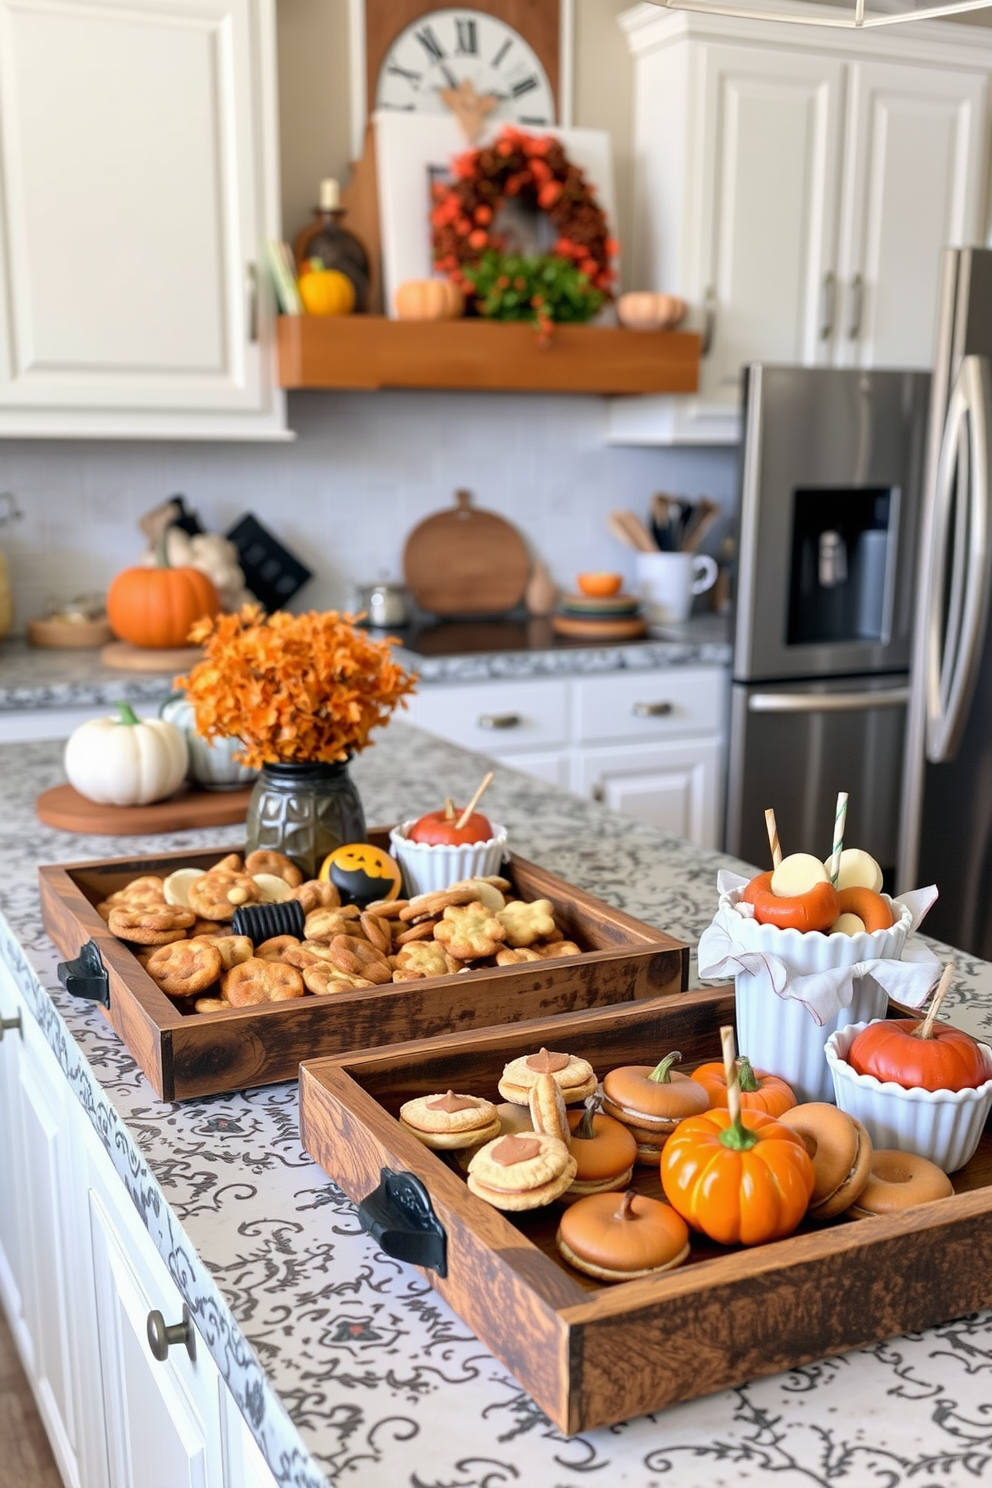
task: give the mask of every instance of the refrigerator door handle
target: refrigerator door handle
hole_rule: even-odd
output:
[[[985,356],[964,356],[950,400],[938,461],[934,502],[934,521],[927,591],[925,688],[927,705],[927,757],[933,764],[952,760],[959,746],[976,681],[988,614],[992,555],[989,538],[989,433],[992,426],[992,365]],[[957,513],[950,593],[945,584],[949,537],[956,506]],[[948,626],[943,634],[946,605]],[[953,499],[957,473],[957,502]]]
[[[882,708],[905,707],[910,700],[910,689],[905,686],[877,691],[861,690],[845,692],[825,693],[773,692],[749,694],[747,705],[749,712],[768,713],[805,713],[866,711]]]

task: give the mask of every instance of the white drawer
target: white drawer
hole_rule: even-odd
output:
[[[699,734],[720,734],[723,728],[727,679],[721,668],[671,669],[663,671],[629,672],[579,680],[575,683],[575,725],[577,741],[618,740],[629,742]]]
[[[564,743],[567,737],[567,684],[562,681],[536,680],[439,688],[426,687],[412,699],[408,716],[413,723],[462,746],[485,753],[502,755],[516,751]]]

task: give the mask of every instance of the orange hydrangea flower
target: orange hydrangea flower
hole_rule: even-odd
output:
[[[415,689],[417,677],[394,662],[388,640],[374,640],[349,617],[333,611],[295,615],[279,610],[267,616],[259,605],[246,605],[238,614],[224,614],[196,623],[189,638],[204,645],[205,657],[174,685],[184,689],[194,709],[197,732],[207,739],[238,737],[244,746],[235,757],[254,769],[271,762],[342,762],[369,744],[371,730],[386,723],[393,710]]]

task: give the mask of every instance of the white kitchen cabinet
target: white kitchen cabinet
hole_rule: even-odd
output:
[[[604,802],[619,813],[661,827],[704,847],[717,847],[722,808],[727,677],[719,667],[621,671],[603,676],[426,686],[411,700],[410,719],[421,728],[481,752],[527,774]]]
[[[284,396],[273,384],[272,323],[263,245],[279,233],[273,0],[0,0],[0,436],[286,438]]]
[[[194,1359],[181,1342],[172,1344],[164,1361],[153,1358],[147,1334],[149,1312],[158,1311],[169,1326],[183,1321],[183,1301],[110,1160],[6,967],[0,960],[0,1016],[20,1026],[5,1029],[0,1048],[0,1297],[66,1488],[274,1488],[275,1480],[202,1339],[192,1328]]]
[[[988,69],[992,62],[992,35],[978,28],[905,26],[886,34],[885,62],[879,62],[876,36],[660,10],[643,4],[622,16],[635,64],[635,214],[630,279],[637,286],[683,295],[705,340],[698,394],[688,397],[614,399],[610,409],[610,440],[624,444],[735,442],[739,436],[740,370],[747,361],[834,365],[927,367],[931,364],[941,249],[946,245],[983,241],[988,142]]]

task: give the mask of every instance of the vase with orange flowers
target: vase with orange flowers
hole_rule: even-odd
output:
[[[197,733],[209,740],[236,736],[242,743],[234,758],[260,771],[247,811],[247,850],[272,849],[291,857],[307,878],[315,878],[327,853],[343,843],[365,840],[366,828],[361,801],[347,766],[352,756],[372,743],[371,731],[385,724],[398,704],[415,689],[416,677],[394,662],[388,640],[374,640],[348,617],[333,611],[293,615],[279,610],[267,616],[259,606],[246,606],[238,614],[225,614],[196,624],[189,639],[204,646],[205,657],[175,684],[183,688],[194,710]]]

